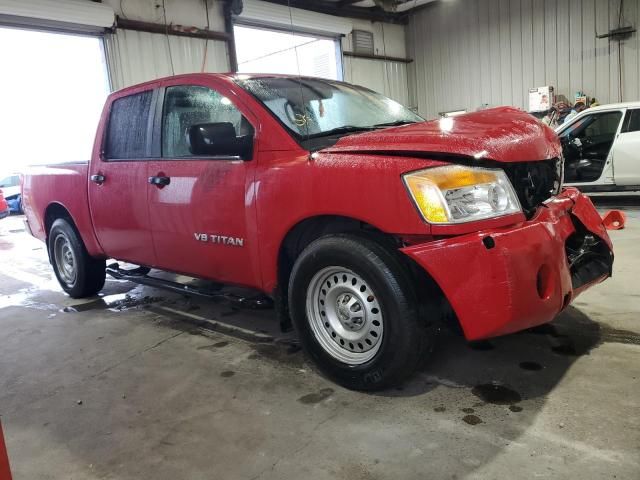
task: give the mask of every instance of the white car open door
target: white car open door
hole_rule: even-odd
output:
[[[562,143],[565,163],[564,170],[565,184],[577,186],[585,189],[592,188],[601,188],[606,185],[614,185],[615,181],[613,173],[612,147],[616,143],[625,111],[624,109],[613,109],[611,110],[601,110],[587,111],[570,120],[568,125],[559,129],[558,134]]]
[[[636,185],[640,186],[640,108],[636,108],[627,110],[621,130],[614,144],[612,151],[615,184],[623,186]]]

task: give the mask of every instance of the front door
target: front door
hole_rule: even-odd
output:
[[[640,108],[636,109],[629,109],[626,114],[621,131],[615,144],[613,150],[614,175],[616,185],[640,185]]]
[[[255,206],[251,195],[256,159],[244,160],[227,156],[199,156],[192,154],[187,134],[194,125],[224,122],[233,124],[236,136],[253,135],[254,127],[228,97],[207,86],[189,85],[168,85],[165,90],[160,124],[156,123],[161,133],[161,158],[148,163],[149,182],[148,195],[151,222],[158,267],[167,270],[229,283],[253,286],[260,285],[256,246],[250,242],[255,238]]]
[[[574,184],[591,183],[613,183],[610,152],[616,138],[623,115],[623,111],[615,110],[616,111],[595,112],[581,116],[559,134],[562,143],[565,162],[564,178],[566,183]]]
[[[147,90],[115,99],[111,105],[102,154],[94,156],[90,166],[89,203],[95,231],[98,241],[107,255],[113,258],[147,266],[153,266],[155,262],[147,202],[147,165],[146,161],[150,151],[150,113],[152,104],[153,90]]]

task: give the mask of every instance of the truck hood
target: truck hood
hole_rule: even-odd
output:
[[[336,144],[321,151],[328,153],[357,153],[414,155],[424,157],[430,155],[464,157],[478,160],[483,159],[501,162],[518,162],[553,159],[561,156],[561,147],[557,136],[553,130],[528,113],[509,107],[499,107],[453,117],[390,128],[342,137]]]

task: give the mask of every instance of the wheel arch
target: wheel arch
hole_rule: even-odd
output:
[[[41,223],[43,230],[45,243],[48,243],[49,233],[54,222],[59,218],[63,218],[67,219],[72,227],[78,235],[87,251],[90,255],[96,258],[105,258],[106,256],[94,233],[92,221],[88,211],[70,208],[62,202],[54,201],[48,204],[44,211]]]
[[[287,299],[289,279],[296,259],[306,246],[315,240],[327,234],[350,233],[367,237],[384,247],[396,253],[399,260],[406,269],[415,287],[417,297],[421,303],[420,308],[429,311],[431,318],[436,308],[438,319],[449,317],[450,308],[446,297],[440,287],[430,275],[409,257],[399,252],[399,248],[403,246],[399,236],[385,232],[368,223],[352,217],[336,215],[322,215],[306,218],[291,227],[280,243],[277,259],[277,281],[274,296],[276,300],[276,307],[281,323],[285,325],[289,323]],[[435,298],[435,302],[427,301]]]
[[[46,208],[44,214],[44,228],[47,239],[52,226],[55,221],[60,218],[64,218],[68,220],[73,228],[78,231],[76,223],[68,209],[65,206],[58,202],[51,202]]]
[[[352,217],[337,215],[320,215],[303,219],[291,227],[284,236],[279,246],[277,260],[278,284],[284,279],[288,278],[296,258],[304,249],[308,245],[316,239],[328,234],[347,233],[358,233],[374,237],[386,243],[392,243],[397,241],[393,235],[383,232],[371,224]]]
[[[47,246],[47,250],[50,263],[52,259],[51,256],[52,254],[49,248],[49,235],[54,222],[61,218],[66,219],[82,240],[82,237],[77,227],[76,223],[68,209],[62,204],[58,202],[52,202],[46,207],[43,218],[43,222],[45,235],[45,245]]]
[[[104,257],[97,257],[91,256],[77,223],[67,208],[59,202],[51,202],[44,211],[43,225],[46,237],[47,253],[55,274],[63,290],[73,298],[84,298],[95,294],[103,288],[106,274],[105,269],[106,265]],[[57,234],[51,234],[54,225],[59,218],[66,221],[59,228],[64,231],[65,241],[69,244],[69,248],[74,251],[74,260],[71,267],[75,273],[72,283],[61,274],[60,263],[60,257],[56,257],[54,250],[55,243],[59,238]],[[69,228],[74,235],[70,239],[67,234]]]

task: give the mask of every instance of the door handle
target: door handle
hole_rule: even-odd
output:
[[[148,178],[148,183],[154,185],[159,188],[162,188],[170,184],[170,177],[159,174],[161,175],[153,176],[152,176]]]
[[[90,180],[95,183],[99,185],[101,185],[105,182],[106,178],[103,174],[93,174],[95,175],[91,175]]]

